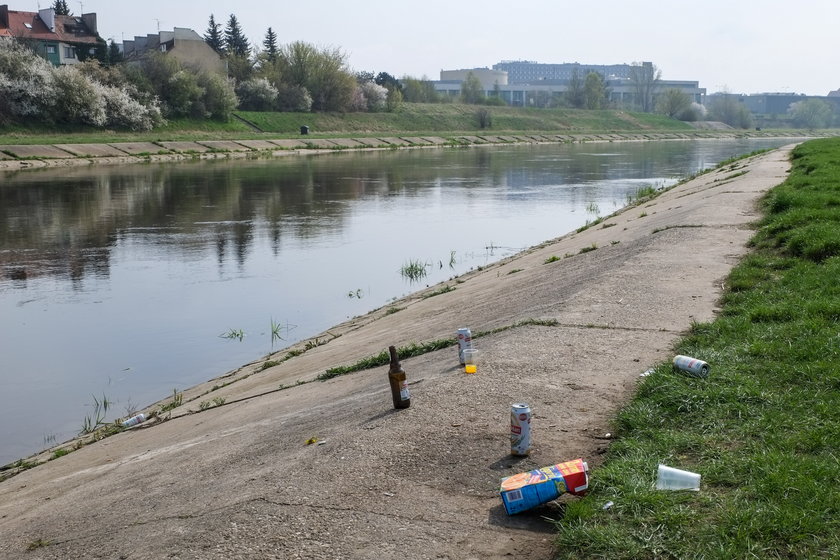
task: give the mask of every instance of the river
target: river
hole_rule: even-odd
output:
[[[0,174],[0,437],[0,466],[76,435],[94,410],[94,399],[111,401],[107,421],[218,375],[407,294],[559,236],[621,208],[642,187],[662,188],[735,155],[791,143],[791,139],[708,140],[505,146],[341,153],[259,160],[228,160],[36,170]],[[418,281],[406,277],[400,270],[414,262],[426,275]]]

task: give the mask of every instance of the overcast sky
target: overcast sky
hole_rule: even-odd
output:
[[[281,44],[301,40],[320,46],[339,47],[346,53],[351,69],[437,79],[441,69],[489,67],[502,60],[529,60],[546,63],[577,62],[589,64],[609,64],[651,61],[661,70],[663,79],[696,80],[711,93],[725,89],[734,93],[789,92],[823,95],[840,87],[840,50],[837,45],[840,32],[840,0],[708,0],[690,3],[671,0],[529,0],[421,0],[415,1],[373,0],[223,1],[145,0],[141,1],[67,0],[74,14],[96,12],[101,36],[118,41],[176,27],[189,27],[204,36],[211,12],[224,27],[231,13],[235,14],[252,44],[260,45],[268,27],[273,27]],[[40,3],[35,0],[4,0],[12,10],[36,11]],[[52,0],[40,0],[41,7],[48,7]]]

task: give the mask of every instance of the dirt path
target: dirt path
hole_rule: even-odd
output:
[[[671,357],[670,345],[695,321],[711,321],[724,277],[745,251],[758,196],[785,178],[789,148],[752,158],[738,167],[707,174],[579,233],[571,234],[450,283],[455,290],[425,299],[417,295],[394,305],[403,309],[390,315],[381,310],[340,325],[320,337],[328,343],[211,393],[230,403],[195,414],[200,398],[175,409],[172,420],[105,439],[0,483],[0,558],[211,558],[377,558],[440,559],[550,558],[553,527],[543,519],[561,515],[558,502],[508,518],[496,493],[501,476],[580,457],[596,467],[608,442],[610,419],[631,394],[642,371]],[[384,367],[242,399],[313,378],[328,367],[352,363],[388,347],[451,337],[463,325],[478,331],[512,327],[474,341],[484,355],[477,376],[460,373],[454,346],[402,362],[411,383],[412,406],[404,411],[393,411]],[[533,455],[518,461],[508,455],[509,406],[516,401],[529,402],[534,414]],[[222,382],[216,380],[187,392],[187,400]],[[255,371],[258,363],[231,374],[226,381]],[[532,318],[545,324],[515,326]],[[313,436],[323,444],[306,445]]]

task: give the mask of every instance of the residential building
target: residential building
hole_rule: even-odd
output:
[[[123,53],[127,61],[139,60],[153,52],[159,52],[175,58],[185,66],[210,72],[226,75],[227,71],[226,63],[206,42],[203,37],[191,29],[175,27],[173,31],[162,31],[157,34],[150,34],[146,36],[135,36],[133,40],[123,41]]]
[[[96,49],[105,49],[105,41],[98,35],[96,13],[88,13],[81,16],[57,15],[52,8],[43,9],[36,12],[13,11],[8,9],[8,5],[0,5],[0,37],[9,37],[30,44],[36,52],[56,66],[76,64],[96,54]]]

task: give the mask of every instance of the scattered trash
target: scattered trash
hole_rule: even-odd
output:
[[[673,369],[682,371],[692,376],[704,378],[708,377],[710,371],[710,367],[706,362],[692,357],[681,355],[676,355],[673,360]]]
[[[588,464],[581,459],[571,461],[506,477],[501,480],[501,497],[508,515],[512,515],[532,508],[555,499],[565,492],[575,495],[584,495],[588,487]]]
[[[657,490],[688,490],[699,491],[699,487],[701,475],[693,472],[681,470],[661,464],[659,464],[658,469],[656,487]]]
[[[457,337],[459,353],[459,362],[461,365],[465,365],[463,350],[472,348],[471,337],[471,332],[469,328],[459,328],[457,331]]]
[[[649,376],[654,373],[655,370],[652,367],[641,374],[640,373],[640,377],[645,377]]]
[[[473,374],[477,372],[477,364],[479,355],[479,351],[472,348],[468,348],[463,350],[463,356],[465,371],[465,373],[469,374]]]
[[[320,440],[316,437],[311,437],[313,438],[309,438],[306,442],[306,445],[311,445],[316,443]]]
[[[609,433],[606,433],[604,437],[608,439],[610,439],[612,436],[612,434],[608,432]]]
[[[406,378],[406,374],[399,362],[395,346],[389,346],[390,360],[390,367],[388,375],[392,396],[393,404],[395,409],[402,409],[410,407],[410,394]]]
[[[383,492],[383,495],[389,497],[394,497],[395,495],[394,493],[388,492]]]
[[[327,440],[319,440],[321,441],[317,441],[317,445],[319,446],[323,445],[327,443]]]
[[[602,506],[602,510],[607,510],[613,507],[614,506],[614,502],[612,501],[608,501]]]
[[[525,403],[516,403],[511,406],[511,421],[510,432],[511,454],[515,456],[526,456],[530,454],[531,412],[529,405]]]
[[[126,428],[134,426],[143,422],[147,419],[144,413],[140,413],[122,422],[121,425]]]

